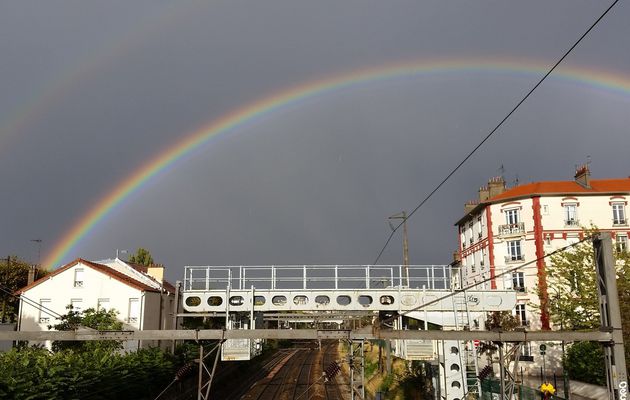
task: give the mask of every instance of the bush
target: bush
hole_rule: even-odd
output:
[[[602,386],[606,384],[605,375],[604,355],[603,350],[600,344],[596,342],[576,342],[568,348],[566,356],[565,367],[571,379]]]
[[[157,349],[142,349],[134,353],[122,354],[106,349],[96,349],[90,352],[82,351],[64,350],[52,353],[44,348],[32,348],[16,349],[0,354],[0,398],[7,398],[19,400],[90,399],[97,400],[114,398],[119,399],[153,399],[165,385],[173,379],[175,367],[171,356]]]

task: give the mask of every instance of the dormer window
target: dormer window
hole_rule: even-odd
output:
[[[83,287],[84,281],[84,269],[82,268],[76,268],[74,271],[74,287],[77,288]]]

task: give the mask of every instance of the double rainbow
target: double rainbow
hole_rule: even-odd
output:
[[[532,77],[532,84],[547,71],[550,66],[528,60],[502,59],[459,59],[402,62],[358,70],[304,83],[261,99],[229,113],[189,134],[166,150],[153,157],[119,183],[76,221],[54,246],[43,262],[44,266],[49,268],[58,266],[86,235],[94,229],[119,204],[148,181],[186,155],[208,142],[211,138],[231,132],[245,124],[256,122],[257,119],[303,100],[328,95],[341,90],[353,88],[367,83],[407,77],[413,78],[433,74],[451,74],[474,73],[522,75]],[[575,67],[560,67],[551,78],[627,96],[630,92],[630,77],[605,71]]]

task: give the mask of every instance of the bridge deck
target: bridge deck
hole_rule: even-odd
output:
[[[514,309],[516,298],[514,290],[479,290],[448,296],[452,291],[452,275],[450,267],[444,265],[412,266],[327,266],[304,265],[300,266],[242,266],[186,267],[183,295],[185,311],[197,313],[204,312],[249,311],[306,311],[395,311],[404,312],[419,309],[430,311],[497,311]]]

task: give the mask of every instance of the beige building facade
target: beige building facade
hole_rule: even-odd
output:
[[[96,262],[78,259],[59,268],[52,273],[19,290],[20,300],[17,329],[24,331],[48,330],[48,326],[54,325],[60,322],[59,316],[67,313],[70,305],[74,311],[82,311],[90,308],[97,309],[116,310],[118,319],[123,323],[123,329],[134,330],[149,330],[172,329],[176,302],[175,297],[175,288],[169,283],[163,280],[163,266],[147,267],[131,264],[118,259]],[[150,341],[141,342],[131,341],[125,344],[125,350],[131,351],[141,347],[163,345],[159,343]]]
[[[478,283],[480,288],[513,288],[517,293],[517,304],[513,312],[519,319],[522,325],[534,330],[551,328],[548,311],[553,304],[554,288],[548,287],[544,275],[547,261],[542,257],[558,249],[584,239],[584,229],[595,225],[600,231],[610,232],[618,248],[627,250],[630,233],[628,222],[628,202],[630,198],[630,177],[617,179],[592,179],[588,166],[584,165],[578,168],[572,181],[548,181],[531,183],[508,188],[502,178],[494,178],[479,190],[479,199],[465,204],[465,215],[455,224],[458,230],[459,246],[458,252],[461,263],[460,275],[463,286]],[[500,275],[505,270],[517,268],[512,274]],[[537,349],[527,348],[526,353],[538,354]],[[540,298],[536,288],[542,289]]]

